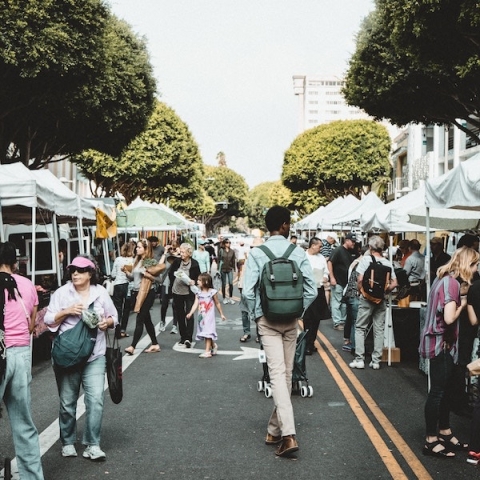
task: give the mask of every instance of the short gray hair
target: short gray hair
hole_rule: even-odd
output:
[[[193,248],[192,248],[191,244],[187,243],[183,243],[180,245],[180,249],[183,249],[189,254],[187,255],[192,256],[193,252]]]
[[[368,244],[369,248],[374,251],[381,252],[384,250],[385,244],[384,240],[379,236],[375,235],[369,238]]]

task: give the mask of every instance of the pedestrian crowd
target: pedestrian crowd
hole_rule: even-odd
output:
[[[424,410],[426,430],[423,455],[453,460],[459,451],[467,451],[467,462],[477,465],[480,461],[480,398],[471,406],[465,384],[468,374],[467,366],[479,352],[473,352],[480,315],[480,290],[478,236],[465,235],[451,256],[444,251],[444,238],[430,238],[431,255],[427,263],[419,239],[401,240],[389,260],[384,240],[378,235],[369,236],[364,245],[353,231],[346,233],[341,243],[333,232],[324,238],[312,237],[305,248],[298,244],[298,237],[290,235],[290,211],[278,205],[268,210],[264,220],[269,234],[266,242],[257,237],[251,246],[242,241],[233,248],[230,239],[219,236],[216,245],[202,236],[195,250],[189,242],[161,244],[156,236],[123,244],[112,268],[113,292],[112,298],[100,284],[98,264],[91,255],[79,255],[64,267],[66,283],[53,293],[45,317],[47,328],[61,336],[81,323],[85,311],[94,311],[98,319],[95,345],[87,361],[71,369],[53,367],[58,390],[61,455],[76,458],[76,406],[81,386],[84,390],[86,411],[82,442],[85,447],[82,456],[94,461],[105,460],[106,454],[101,448],[101,430],[104,400],[106,333],[110,328],[120,340],[127,338],[128,319],[132,311],[136,313],[133,337],[125,352],[133,356],[145,327],[151,343],[145,353],[161,352],[150,312],[156,297],[160,296],[160,331],[165,331],[168,306],[172,307],[172,334],[179,334],[178,348],[191,348],[194,340],[204,342],[205,349],[200,358],[213,358],[218,351],[215,311],[225,320],[222,304],[236,304],[232,288],[237,281],[243,333],[239,340],[244,343],[252,338],[251,324],[255,323],[255,338],[264,349],[275,406],[267,423],[265,444],[276,446],[276,456],[289,456],[299,449],[291,397],[292,378],[299,324],[297,317],[279,323],[269,316],[262,295],[262,272],[270,260],[268,251],[277,258],[290,251],[289,258],[298,266],[303,282],[303,327],[306,331],[306,356],[316,352],[317,333],[321,321],[331,321],[331,327],[343,336],[342,349],[353,354],[350,368],[379,370],[384,354],[386,311],[399,288],[402,274],[408,279],[409,301],[422,300],[425,320],[420,337],[419,355],[426,360],[429,387]],[[0,244],[0,333],[0,395],[9,413],[20,478],[43,479],[37,431],[30,414],[30,334],[33,328],[38,302],[34,284],[15,272],[16,258],[15,246],[8,242]],[[451,430],[450,412],[466,412],[473,417],[469,443],[459,440]],[[377,299],[369,289],[380,271],[387,272]],[[373,350],[368,354],[365,344],[371,330],[373,335]]]

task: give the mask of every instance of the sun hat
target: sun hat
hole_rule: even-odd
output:
[[[73,266],[79,267],[80,268],[84,268],[88,267],[92,269],[96,268],[94,263],[89,259],[85,257],[78,256],[73,259],[73,260],[68,266],[67,268]]]

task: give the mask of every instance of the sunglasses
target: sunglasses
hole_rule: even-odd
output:
[[[72,266],[68,268],[71,274],[72,274],[76,272],[81,273],[79,274],[85,273],[90,271],[92,269],[89,267],[82,267]]]

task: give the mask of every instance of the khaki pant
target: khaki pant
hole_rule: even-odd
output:
[[[293,409],[291,401],[292,375],[295,355],[298,320],[284,324],[275,324],[268,321],[265,317],[261,317],[257,322],[258,330],[265,353],[268,367],[274,403],[274,408],[268,423],[267,432],[274,436],[280,436],[295,435],[295,426]]]

